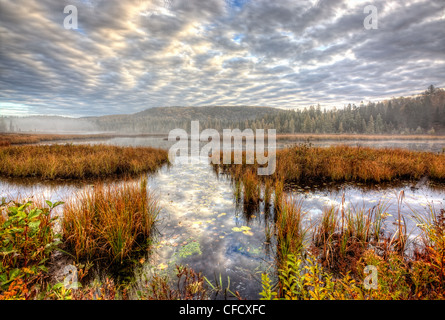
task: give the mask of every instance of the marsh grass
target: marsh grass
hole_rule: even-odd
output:
[[[330,206],[323,208],[321,216],[314,229],[311,247],[312,251],[317,253],[321,264],[325,267],[334,272],[342,272],[346,268],[354,273],[356,272],[356,266],[357,262],[363,253],[371,247],[378,248],[385,254],[388,252],[389,248],[396,248],[396,243],[389,242],[388,235],[384,235],[384,224],[387,216],[388,204],[384,202],[380,202],[374,207],[367,209],[363,206],[345,206],[343,194],[341,206]]]
[[[93,189],[86,190],[71,201],[65,204],[61,225],[64,241],[78,261],[82,259],[90,260],[103,259],[107,261],[122,263],[138,250],[146,248],[149,239],[155,222],[160,209],[154,196],[147,191],[146,180],[142,180],[139,184],[135,183],[125,183],[121,186],[113,185],[105,186],[101,184],[95,185]]]
[[[0,176],[6,177],[35,178],[51,180],[58,179],[97,179],[113,177],[134,176],[146,172],[152,172],[168,161],[167,151],[159,149],[140,147],[122,147],[103,145],[65,145],[12,146],[0,148]]]
[[[4,133],[0,133],[0,147],[14,145],[33,144],[49,142],[53,142],[65,140],[87,140],[104,139],[108,139],[116,137],[144,137],[146,136],[151,137],[155,136],[160,137],[167,136],[164,134],[114,134],[109,133],[97,134],[62,134],[40,133],[14,133],[10,132],[6,133],[2,132]]]
[[[361,134],[303,134],[277,134],[276,136],[277,140],[284,140],[307,141],[341,141],[346,140],[371,141],[394,140],[444,140],[445,136],[435,135],[383,135]]]
[[[273,286],[268,274],[262,274],[263,291],[259,294],[265,299],[370,299],[374,300],[413,299],[444,299],[445,263],[445,209],[435,210],[431,204],[428,213],[412,211],[412,217],[417,224],[420,242],[411,250],[407,250],[406,221],[402,218],[407,214],[400,209],[404,194],[400,192],[397,196],[398,202],[397,215],[394,222],[396,227],[392,235],[384,233],[389,206],[384,201],[369,209],[355,206],[344,207],[344,195],[341,206],[331,206],[324,208],[320,219],[314,222],[311,241],[300,247],[301,232],[291,230],[301,230],[302,218],[301,214],[288,214],[292,212],[301,212],[301,203],[290,204],[285,202],[276,222],[276,228],[284,231],[276,233],[278,254],[277,273],[278,282]],[[377,289],[367,289],[364,285],[364,280],[367,276],[364,270],[369,264],[377,268]],[[291,241],[295,241],[294,250],[289,250]],[[289,206],[293,206],[294,210],[288,210]]]
[[[429,210],[425,213],[421,213],[412,209],[412,217],[417,224],[417,226],[421,231],[420,236],[421,246],[415,247],[414,256],[419,260],[430,264],[436,278],[438,278],[440,282],[441,288],[445,290],[445,209],[436,210],[433,205],[429,205]]]
[[[76,134],[42,134],[34,133],[36,134],[18,133],[0,133],[0,146],[5,146],[25,144],[34,144],[42,142],[47,142],[61,140],[74,140],[95,139],[99,139],[110,138],[111,136],[107,134]]]
[[[375,183],[388,182],[396,180],[415,180],[426,176],[431,180],[439,182],[445,181],[445,154],[437,154],[430,152],[425,152],[386,148],[382,149],[359,147],[339,146],[323,147],[313,147],[306,144],[276,151],[277,165],[275,172],[270,176],[262,176],[260,181],[271,179],[276,182],[280,180],[286,183],[337,182],[349,181],[354,182]],[[225,172],[230,174],[233,179],[241,179],[245,175],[257,172],[258,164],[245,164],[245,153],[243,159],[243,164],[215,164]]]

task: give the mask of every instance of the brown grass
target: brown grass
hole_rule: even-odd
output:
[[[78,261],[82,259],[90,260],[99,259],[104,259],[108,261],[120,261],[121,263],[139,248],[143,248],[149,238],[159,211],[157,201],[152,194],[147,191],[146,179],[139,184],[135,183],[127,183],[122,186],[105,186],[98,184],[92,189],[85,191],[73,200],[65,204],[61,223],[63,237],[66,244]]]
[[[378,135],[356,134],[277,134],[276,136],[277,140],[285,140],[308,141],[331,140],[335,141],[350,140],[360,140],[364,141],[383,140],[445,140],[445,136],[437,135]]]
[[[277,167],[274,175],[261,177],[257,179],[264,179],[281,180],[285,183],[298,182],[345,182],[343,181],[378,183],[388,181],[418,179],[425,176],[432,180],[440,182],[445,181],[445,154],[439,154],[390,148],[380,149],[365,147],[333,146],[325,148],[319,147],[309,147],[305,145],[290,148],[277,151]],[[218,166],[226,172],[230,173],[232,177],[238,180],[250,173],[256,174],[258,166],[257,164],[249,165],[244,164],[236,165],[229,165],[219,164]]]
[[[0,147],[14,145],[30,144],[34,144],[44,142],[51,142],[63,140],[81,140],[104,139],[108,139],[116,137],[136,137],[153,136],[157,136],[164,137],[166,134],[113,134],[109,133],[95,134],[64,134],[30,133],[0,133]]]
[[[13,146],[0,148],[0,176],[7,177],[17,177],[21,178],[34,177],[41,179],[90,179],[105,178],[115,176],[136,175],[141,173],[154,171],[167,161],[169,155],[165,150],[142,147],[122,147],[102,145],[38,145],[36,146]]]
[[[276,227],[277,247],[278,261],[282,262],[285,257],[290,254],[300,254],[303,250],[306,236],[308,229],[303,226],[303,220],[306,213],[302,210],[303,200],[293,201],[285,200],[282,205],[282,209],[276,212]]]

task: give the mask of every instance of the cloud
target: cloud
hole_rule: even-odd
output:
[[[12,1],[0,0],[0,114],[50,114],[82,116],[139,112],[149,107],[187,105],[192,106],[215,105],[263,105],[281,107],[303,107],[313,104],[342,106],[347,103],[418,93],[430,85],[444,87],[445,57],[445,38],[440,36],[445,28],[445,4],[440,0],[374,1],[373,5],[378,9],[378,29],[365,30],[363,21],[367,14],[362,11],[369,1],[217,0],[132,0],[128,1],[106,0],[22,0]],[[68,3],[78,8],[78,30],[65,30],[63,9]]]

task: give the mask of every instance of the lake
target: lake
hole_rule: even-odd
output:
[[[217,175],[208,163],[200,162],[196,164],[186,164],[174,163],[171,167],[165,166],[156,173],[148,176],[148,188],[158,195],[159,203],[162,208],[159,218],[155,240],[151,254],[136,270],[136,278],[140,279],[154,272],[168,274],[173,272],[176,264],[187,264],[196,271],[200,271],[213,283],[221,276],[224,286],[230,281],[230,290],[239,292],[243,298],[258,299],[261,288],[261,272],[273,272],[275,265],[275,255],[274,238],[268,243],[266,235],[273,222],[273,217],[262,207],[256,212],[246,214],[235,201],[233,189],[230,178],[222,174]],[[288,196],[298,199],[302,199],[308,223],[318,219],[324,207],[331,205],[341,205],[343,193],[345,196],[345,206],[372,208],[380,201],[387,203],[389,216],[387,226],[388,231],[395,227],[392,223],[397,215],[397,196],[403,189],[405,196],[402,205],[402,211],[405,215],[411,240],[416,238],[416,226],[410,217],[410,212],[417,210],[422,211],[432,205],[436,208],[444,208],[445,198],[445,186],[438,184],[427,184],[415,189],[413,183],[406,182],[394,185],[326,184],[309,186],[295,185],[287,190]],[[33,196],[38,199],[67,201],[78,192],[91,186],[80,183],[51,183],[0,179],[0,197]],[[439,151],[445,146],[444,141],[394,141],[376,142],[348,141],[347,144],[380,147],[400,147],[414,150]],[[135,138],[113,138],[108,140],[87,142],[92,144],[103,143],[124,146],[147,146],[168,148],[174,143],[158,137],[137,137]],[[337,141],[317,141],[312,145],[321,146],[346,143]],[[282,148],[290,143],[287,141],[277,141],[277,148]],[[71,141],[75,144],[83,143],[79,141]]]

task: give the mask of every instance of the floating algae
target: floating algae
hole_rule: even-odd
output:
[[[178,253],[181,258],[185,258],[192,255],[197,254],[202,254],[202,253],[199,242],[195,241],[194,241],[182,246]]]

